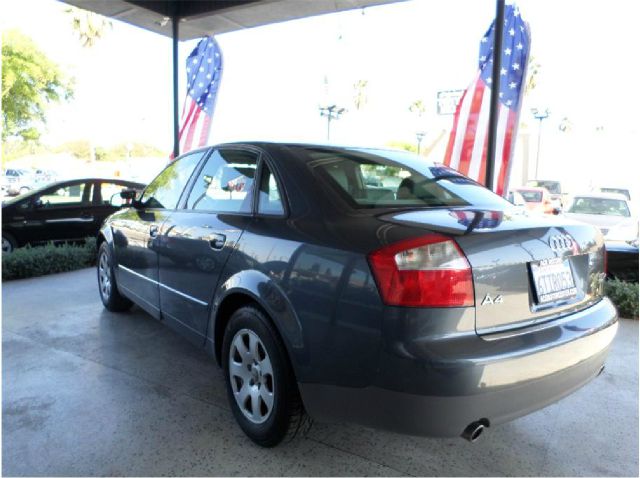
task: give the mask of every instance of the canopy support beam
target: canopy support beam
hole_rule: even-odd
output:
[[[504,22],[505,0],[496,0],[496,13],[494,35],[493,62],[492,69],[491,99],[490,104],[488,140],[487,147],[487,155],[485,177],[485,186],[492,191],[494,186],[493,180],[496,145],[497,126],[499,102],[501,57]]]
[[[179,149],[179,117],[178,108],[179,110],[178,59],[179,25],[179,19],[177,16],[173,16],[171,20],[172,26],[172,53],[173,61],[172,65],[173,85],[173,137],[174,141],[173,148],[173,158],[178,157],[180,153]]]

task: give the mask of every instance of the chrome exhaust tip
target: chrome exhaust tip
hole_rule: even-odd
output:
[[[462,433],[461,437],[468,441],[473,443],[473,442],[477,441],[480,436],[488,425],[488,421],[486,419],[482,419],[471,423],[465,429]]]

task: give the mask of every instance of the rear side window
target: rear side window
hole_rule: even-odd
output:
[[[284,215],[284,209],[280,192],[276,180],[274,176],[265,162],[263,162],[262,172],[259,191],[258,206],[258,213],[265,215]]]
[[[228,150],[214,150],[199,174],[187,201],[186,208],[191,210],[227,213],[248,213],[252,212],[253,190],[253,184],[257,166],[258,155],[254,152],[230,149]]]
[[[177,159],[164,169],[146,188],[141,199],[142,204],[149,208],[171,209],[175,209],[182,193],[195,168],[206,151],[199,151],[194,153],[186,155]]]
[[[97,191],[97,203],[101,205],[110,205],[112,197],[119,194],[121,192],[130,188],[129,186],[121,184],[108,182],[101,182]]]
[[[504,208],[510,206],[508,202],[474,181],[447,167],[427,162],[412,155],[399,152],[374,150],[351,150],[317,149],[305,148],[312,159],[308,164],[327,185],[336,190],[355,208],[426,207],[444,207],[478,205]]]

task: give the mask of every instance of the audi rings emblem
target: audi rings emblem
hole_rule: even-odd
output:
[[[574,247],[574,240],[570,235],[566,234],[562,234],[558,235],[554,235],[549,238],[549,244],[551,248],[554,252],[562,252],[570,250]]]

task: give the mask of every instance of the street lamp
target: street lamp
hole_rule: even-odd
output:
[[[539,179],[538,177],[539,163],[539,158],[541,138],[541,134],[542,122],[544,119],[548,118],[550,113],[548,109],[541,111],[533,107],[531,111],[535,119],[539,120],[538,136],[537,145],[536,161],[535,174],[535,179]]]
[[[421,143],[427,133],[423,132],[419,131],[421,132],[416,132],[417,144],[417,153],[418,157],[420,155]]]
[[[341,115],[346,112],[346,108],[341,108],[334,104],[334,105],[319,107],[320,115],[327,117],[327,141],[331,140],[330,139],[330,125],[332,120],[340,119]]]

